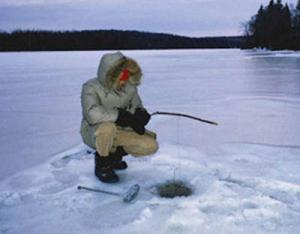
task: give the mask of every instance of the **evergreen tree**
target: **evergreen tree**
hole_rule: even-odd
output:
[[[265,45],[264,36],[265,11],[263,5],[261,5],[256,15],[252,17],[250,21],[245,26],[245,31],[247,38],[248,36],[248,40],[247,42],[249,47],[260,47]]]
[[[280,48],[285,48],[290,49],[293,47],[291,43],[292,43],[292,34],[293,30],[292,25],[292,19],[290,10],[287,4],[286,3],[284,7],[282,10],[281,23],[281,27],[279,30],[281,34],[280,41]]]
[[[263,7],[262,4],[256,16],[255,31],[255,39],[256,44],[260,45],[264,47],[267,46],[267,41],[265,35],[265,30],[267,26],[267,20],[266,22],[267,17],[266,12]]]
[[[265,10],[265,14],[264,21],[263,26],[264,24],[263,33],[264,43],[261,45],[264,47],[269,48],[271,44],[272,43],[270,43],[274,33],[276,25],[274,23],[274,9],[275,9],[273,0],[271,0]]]
[[[300,50],[300,0],[298,0],[298,2],[296,8],[295,25],[294,24],[295,30],[294,28],[295,40],[295,44],[296,42],[295,48],[299,50]]]
[[[270,0],[269,4],[265,7],[261,5],[256,15],[252,17],[247,26],[247,33],[249,40],[247,41],[249,47],[262,47],[272,49],[291,49],[297,47],[296,45],[300,45],[296,40],[300,41],[300,0],[298,0],[297,9],[297,17],[293,17],[289,7],[287,4],[283,5],[281,0],[277,0],[274,3],[274,0]],[[296,36],[296,31],[298,36]],[[297,38],[295,41],[295,37]]]

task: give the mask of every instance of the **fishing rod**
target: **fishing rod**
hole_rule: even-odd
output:
[[[213,121],[202,119],[194,116],[181,113],[167,112],[155,111],[157,112],[152,113],[151,116],[158,115],[168,115],[177,116],[184,117],[192,119],[203,122],[210,124],[218,126],[217,125],[219,124]]]

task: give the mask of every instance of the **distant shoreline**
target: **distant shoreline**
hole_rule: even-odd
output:
[[[203,37],[189,37],[170,34],[133,31],[111,30],[95,30],[73,31],[55,31],[33,30],[18,30],[20,31],[6,32],[0,32],[0,52],[17,52],[26,51],[30,52],[39,51],[81,51],[104,50],[124,50],[175,49],[215,49],[238,48],[242,48],[246,40],[245,36]]]

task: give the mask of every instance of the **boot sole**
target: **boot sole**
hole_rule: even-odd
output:
[[[106,179],[96,176],[101,182],[106,183],[115,183],[119,182],[119,178],[110,178]]]

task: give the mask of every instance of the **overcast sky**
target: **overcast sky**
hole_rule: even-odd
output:
[[[144,31],[168,33],[191,36],[220,36],[241,35],[243,32],[242,23],[250,19],[251,16],[256,13],[261,4],[267,4],[270,0],[0,0],[0,30],[8,31],[18,29],[40,29],[63,30],[104,29],[139,30]],[[283,0],[283,3],[291,3],[296,4],[297,0]]]

